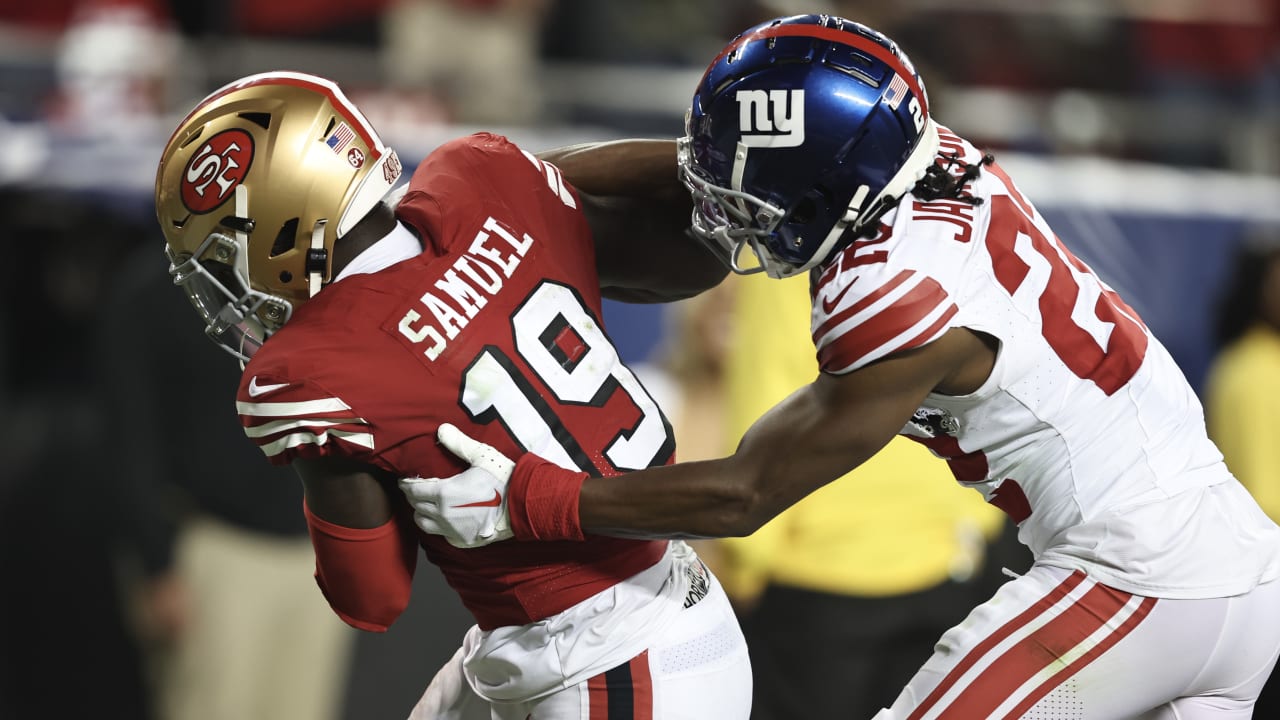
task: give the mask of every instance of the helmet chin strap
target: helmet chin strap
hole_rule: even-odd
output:
[[[742,192],[742,182],[747,160],[748,152],[748,146],[740,141],[737,144],[734,156],[734,163],[732,169],[732,174],[730,180],[730,189],[737,191]]]
[[[314,297],[321,288],[327,264],[327,252],[324,247],[324,239],[326,222],[325,218],[317,221],[312,231],[311,241],[304,267],[307,276],[309,297]]]
[[[250,278],[250,273],[248,264],[249,232],[253,227],[252,220],[248,220],[248,223],[240,222],[227,226],[234,233],[235,246],[234,267],[245,278]],[[249,192],[247,187],[242,182],[234,189],[234,217],[238,219],[248,219]]]

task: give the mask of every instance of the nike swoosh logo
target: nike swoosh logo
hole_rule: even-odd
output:
[[[255,397],[283,388],[287,387],[289,383],[262,385],[258,385],[256,375],[250,381],[247,389],[250,396]]]
[[[852,281],[832,297],[822,299],[821,303],[823,310],[826,314],[831,314],[836,308],[843,297],[851,288],[858,278],[856,278]]]
[[[488,507],[499,507],[502,502],[502,496],[500,492],[495,489],[493,499],[452,506],[455,508]]]

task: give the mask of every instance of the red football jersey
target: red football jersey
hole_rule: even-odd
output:
[[[399,220],[422,239],[423,253],[371,274],[354,274],[333,283],[297,309],[290,321],[261,348],[244,370],[237,406],[247,433],[276,465],[307,457],[336,456],[364,462],[399,476],[452,476],[466,467],[436,443],[436,428],[445,421],[514,458],[527,450],[592,475],[607,475],[673,461],[674,441],[669,422],[630,370],[622,364],[601,323],[601,299],[590,230],[574,194],[555,168],[496,135],[478,134],[443,145],[420,164],[396,210]],[[654,564],[667,543],[592,537],[588,542],[528,543],[508,541],[473,550],[456,550],[439,537],[419,533],[421,545],[484,628],[528,623],[552,615]]]

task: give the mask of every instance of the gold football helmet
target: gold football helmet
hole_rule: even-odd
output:
[[[296,306],[312,297],[331,279],[333,244],[379,204],[400,177],[402,167],[394,151],[385,145],[366,119],[332,81],[293,72],[273,72],[241,78],[208,96],[181,122],[164,149],[156,175],[155,203],[175,283],[182,287],[205,323],[208,336],[245,363],[268,336],[286,323]]]

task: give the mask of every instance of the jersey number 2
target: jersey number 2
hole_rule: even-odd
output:
[[[566,468],[581,470],[595,476],[648,467],[665,462],[675,450],[672,430],[666,418],[632,371],[620,361],[617,351],[577,294],[569,287],[548,281],[538,285],[511,317],[515,349],[522,364],[516,362],[501,348],[490,345],[477,355],[465,372],[459,403],[477,423],[500,422],[520,446]],[[617,427],[616,433],[602,449],[582,445],[573,431],[598,436],[601,423],[617,423],[617,415],[603,408],[618,393],[623,393],[640,417],[628,427]],[[602,456],[613,468],[598,467],[594,459]],[[584,412],[573,408],[599,408],[597,412]]]
[[[1054,237],[1041,231],[1027,211],[1010,196],[992,197],[992,213],[987,243],[996,278],[1010,295],[1016,298],[1025,294],[1037,298],[1042,335],[1064,364],[1077,376],[1092,382],[1108,395],[1113,394],[1132,378],[1143,361],[1148,342],[1144,328],[1131,308]]]

